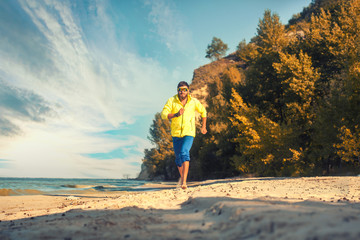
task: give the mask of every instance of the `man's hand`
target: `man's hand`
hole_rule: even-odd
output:
[[[184,109],[182,107],[174,116],[174,117],[178,117],[182,115],[184,113]]]
[[[201,131],[202,134],[206,134],[207,132],[206,126],[202,126]]]
[[[168,119],[171,119],[172,118],[181,116],[184,112],[185,111],[182,107],[178,112],[174,114],[170,114],[168,115]]]

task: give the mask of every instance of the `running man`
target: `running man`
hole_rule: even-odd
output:
[[[207,134],[206,123],[206,119],[207,113],[205,107],[197,99],[190,96],[189,91],[189,84],[183,81],[179,83],[177,89],[179,93],[173,96],[174,97],[169,98],[162,111],[161,114],[162,119],[167,119],[171,120],[171,133],[173,140],[173,146],[176,158],[175,162],[178,168],[181,178],[180,182],[182,190],[187,188],[187,179],[189,167],[190,156],[190,152],[196,132],[195,125],[195,113],[196,111],[200,113],[202,118],[202,123],[201,134]]]

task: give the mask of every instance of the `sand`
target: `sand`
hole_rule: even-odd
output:
[[[162,190],[137,192],[90,193],[86,195],[56,196],[33,195],[29,196],[8,196],[0,197],[0,239],[164,239],[318,239],[360,239],[360,177],[311,177],[307,178],[239,178],[190,183],[187,190],[176,189],[176,183],[156,183],[145,185],[143,189],[159,188]]]

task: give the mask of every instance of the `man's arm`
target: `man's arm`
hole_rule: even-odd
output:
[[[208,118],[204,117],[202,119],[202,125],[201,132],[202,134],[206,134],[207,132],[206,125],[206,121],[207,119]]]
[[[196,100],[196,110],[201,114],[202,120],[202,125],[201,132],[202,134],[206,134],[207,133],[206,124],[207,116],[207,112],[205,108],[200,102],[201,101]]]
[[[161,118],[164,119],[170,119],[169,116],[171,114],[172,104],[172,100],[170,97],[166,103],[161,113]]]
[[[169,120],[175,117],[178,117],[178,113],[174,114],[170,113],[169,112],[168,117]]]
[[[178,117],[182,115],[185,110],[182,108],[178,111],[178,112],[174,114],[170,113],[168,114],[168,118],[169,120],[175,117]]]
[[[185,111],[184,108],[182,108],[176,113],[175,114],[171,113],[172,109],[172,104],[173,98],[170,98],[165,105],[161,113],[162,120],[163,119],[167,119],[169,120],[175,117],[177,117],[181,116],[184,112]]]

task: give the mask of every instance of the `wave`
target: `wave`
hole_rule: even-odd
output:
[[[43,194],[43,192],[38,190],[32,189],[0,189],[0,196],[11,196],[28,195],[38,195]]]
[[[68,194],[85,194],[94,192],[137,191],[142,191],[142,189],[137,189],[136,187],[145,183],[142,181],[125,180],[101,179],[49,179],[15,178],[0,178],[0,196],[34,195],[46,195],[59,194],[63,195]]]
[[[64,184],[66,185],[61,185],[61,187],[68,188],[92,188],[97,186],[94,185],[85,185],[69,184]]]
[[[114,189],[119,188],[118,186],[110,185],[80,185],[74,184],[76,185],[72,184],[64,184],[66,185],[61,185],[61,187],[66,188],[83,189],[92,189],[90,188],[97,190]]]

